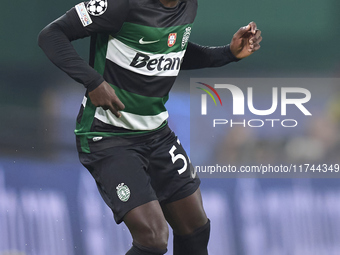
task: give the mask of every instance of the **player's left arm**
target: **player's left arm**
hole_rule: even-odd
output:
[[[256,23],[254,22],[250,22],[247,26],[241,27],[234,35],[230,44],[230,49],[234,56],[239,59],[242,59],[249,56],[255,52],[256,51],[260,49],[260,43],[262,40],[261,32],[257,27]]]
[[[219,67],[227,64],[231,62],[236,62],[244,58],[249,56],[259,49],[260,49],[260,43],[262,40],[261,31],[257,29],[255,22],[250,22],[247,26],[241,27],[234,35],[230,44],[228,45],[217,47],[211,47],[198,45],[189,41],[187,48],[181,67],[182,70],[196,69],[210,67]]]

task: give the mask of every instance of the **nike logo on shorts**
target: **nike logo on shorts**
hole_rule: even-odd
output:
[[[95,142],[99,141],[103,139],[103,137],[94,137],[91,139]]]

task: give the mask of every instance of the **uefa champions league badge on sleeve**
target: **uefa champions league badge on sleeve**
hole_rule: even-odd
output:
[[[88,11],[90,15],[97,16],[99,16],[103,14],[107,9],[108,4],[107,0],[91,0],[87,5],[87,11]]]

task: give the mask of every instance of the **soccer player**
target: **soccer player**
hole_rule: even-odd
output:
[[[85,86],[86,91],[77,120],[75,132],[80,161],[91,173],[105,202],[112,209],[116,223],[124,221],[133,238],[133,245],[126,255],[154,255],[166,253],[168,236],[167,221],[174,230],[174,255],[208,255],[207,248],[210,230],[210,222],[204,211],[199,187],[200,181],[195,173],[187,155],[176,136],[167,125],[168,113],[164,105],[168,98],[168,94],[180,69],[192,69],[221,66],[248,56],[260,48],[261,33],[253,22],[241,28],[234,34],[230,45],[218,47],[205,47],[189,42],[191,32],[197,9],[197,0],[93,0],[78,4],[64,15],[47,26],[41,32],[38,39],[40,46],[51,61],[71,77]],[[91,35],[90,64],[83,60],[73,48],[71,41]]]

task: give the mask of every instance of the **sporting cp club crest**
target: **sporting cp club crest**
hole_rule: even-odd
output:
[[[124,202],[128,201],[128,200],[130,197],[130,190],[127,185],[124,185],[124,183],[119,184],[116,188],[117,190],[117,194],[120,200]]]
[[[177,33],[170,33],[168,37],[168,46],[170,47],[174,46],[175,42],[176,44]]]
[[[94,16],[99,16],[103,14],[107,9],[108,4],[107,1],[108,0],[91,0],[87,5],[87,9],[88,13]]]
[[[187,27],[185,30],[184,34],[183,35],[181,46],[182,49],[184,49],[184,48],[187,44],[188,43],[191,32],[191,27]]]

